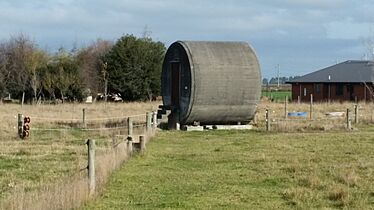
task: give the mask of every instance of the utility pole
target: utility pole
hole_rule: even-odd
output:
[[[279,79],[280,75],[280,66],[278,63],[277,68],[277,86],[279,90],[280,82],[280,77]]]

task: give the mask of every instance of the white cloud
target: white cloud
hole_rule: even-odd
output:
[[[75,41],[79,44],[87,43],[97,38],[114,39],[126,33],[141,34],[146,24],[152,32],[153,37],[166,43],[179,39],[200,40],[243,40],[253,42],[260,53],[260,57],[265,61],[264,66],[273,66],[283,60],[297,60],[298,63],[313,56],[322,59],[319,55],[327,56],[326,60],[334,60],[338,57],[349,57],[350,50],[360,37],[370,34],[370,28],[374,22],[374,2],[367,0],[356,1],[352,0],[269,0],[265,1],[257,0],[252,1],[238,0],[227,1],[219,0],[108,0],[1,0],[0,4],[0,40],[8,38],[12,34],[23,32],[29,34],[37,40],[42,46],[46,45],[56,49],[61,45],[71,46]],[[347,39],[352,42],[348,49],[340,39]],[[267,46],[276,46],[279,52],[276,56],[274,48]],[[357,46],[351,56],[357,56]],[[331,54],[330,49],[336,49]],[[310,41],[315,44],[309,46]],[[282,64],[286,68],[289,64]]]
[[[349,18],[338,21],[333,21],[326,24],[327,33],[327,37],[333,39],[360,39],[364,37],[369,36],[372,32],[374,25],[374,23],[364,22],[356,22]]]

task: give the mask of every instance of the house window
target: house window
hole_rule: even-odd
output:
[[[344,85],[342,84],[337,84],[336,87],[336,95],[338,96],[342,96],[343,95]]]
[[[308,89],[304,88],[304,96],[308,95],[307,94],[307,90]]]
[[[315,84],[315,93],[320,93],[321,91],[321,84]]]

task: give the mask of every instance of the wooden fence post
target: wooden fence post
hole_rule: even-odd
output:
[[[270,121],[271,119],[270,114],[270,110],[268,109],[266,109],[266,131],[270,131],[271,127],[270,126]]]
[[[288,102],[288,96],[285,96],[284,110],[285,112],[285,119],[289,118],[288,117],[288,112],[287,108]]]
[[[145,137],[146,136],[143,135],[139,136],[140,151],[141,154],[144,154],[146,147]]]
[[[301,102],[301,98],[302,97],[298,96],[298,104],[302,103]]]
[[[152,113],[153,112],[147,112],[146,115],[146,131],[148,134],[151,130]]]
[[[347,109],[346,118],[346,122],[347,126],[346,126],[348,130],[351,130],[352,127],[351,126],[350,111],[351,110]]]
[[[359,113],[359,109],[358,111],[359,107],[357,104],[354,106],[355,110],[355,124],[358,124],[359,120],[359,115],[358,117]]]
[[[23,107],[25,98],[25,91],[23,91],[21,102],[21,107]]]
[[[88,150],[88,170],[89,188],[89,195],[91,196],[94,194],[96,186],[95,169],[95,140],[90,139],[89,138],[87,142]]]
[[[132,136],[129,136],[127,139],[127,152],[129,156],[131,156],[133,152],[133,147]]]
[[[24,119],[23,114],[18,114],[18,134],[20,138],[23,138],[23,128],[24,122],[23,117]]]
[[[128,117],[128,136],[132,137],[133,133],[133,121],[132,117]]]
[[[313,94],[310,94],[310,118],[312,121],[313,117]]]
[[[155,130],[157,127],[157,112],[153,112],[153,117],[152,115],[153,123],[153,129]]]
[[[84,107],[82,110],[82,124],[85,129],[86,127],[86,110]]]

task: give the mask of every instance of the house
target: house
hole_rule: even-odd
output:
[[[310,101],[310,95],[313,94],[313,100],[318,102],[341,101],[372,101],[374,97],[373,95],[374,85],[373,86],[374,78],[374,61],[365,61],[350,60],[328,67],[287,82],[292,85],[292,100],[304,102]]]

